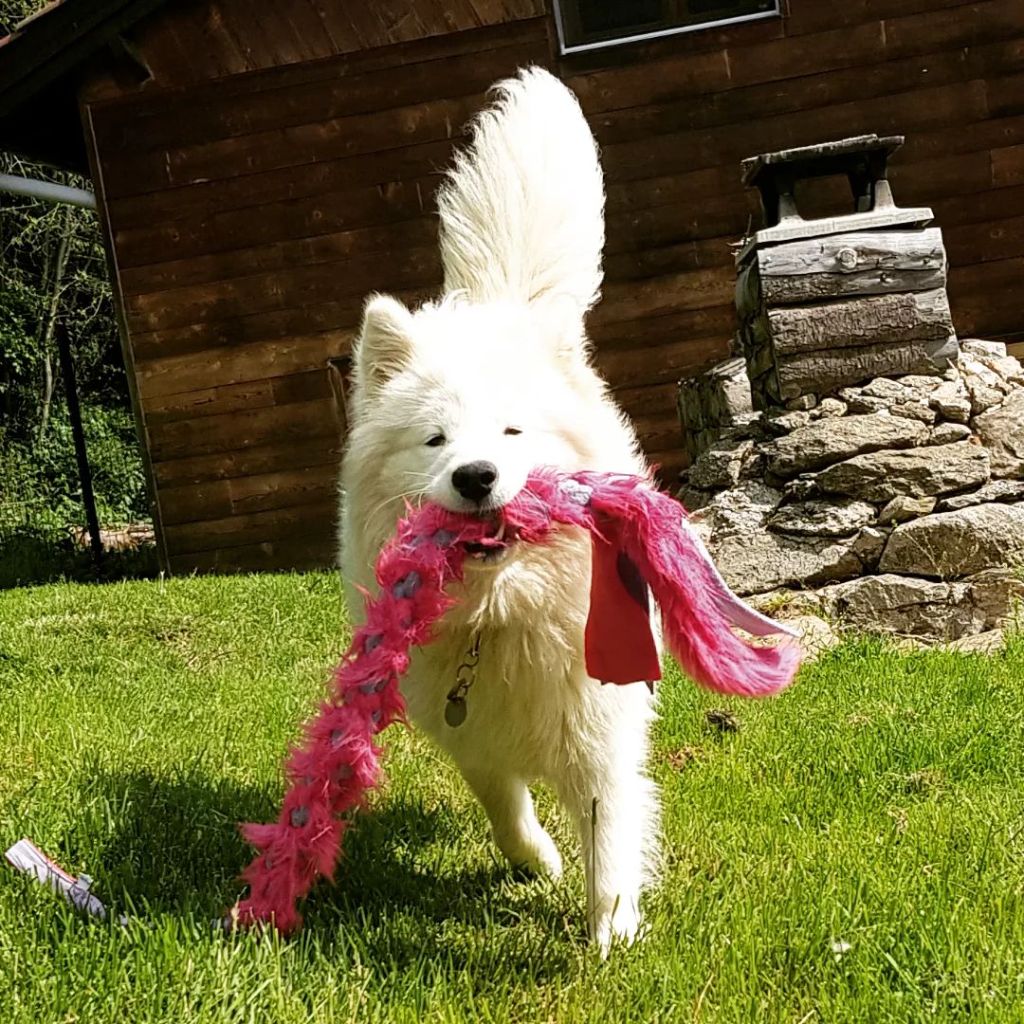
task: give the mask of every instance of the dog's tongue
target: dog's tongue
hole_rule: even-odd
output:
[[[592,570],[589,615],[585,631],[585,655],[588,674],[599,681],[623,684],[641,681],[654,681],[661,678],[660,663],[651,628],[649,595],[647,585],[636,566],[626,553],[592,532]]]

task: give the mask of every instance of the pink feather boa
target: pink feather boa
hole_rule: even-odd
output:
[[[518,496],[500,511],[504,539],[496,539],[497,520],[453,513],[431,503],[409,512],[380,556],[375,570],[381,594],[366,601],[366,618],[334,676],[334,697],[323,703],[287,762],[288,788],[277,823],[243,825],[243,835],[261,852],[242,875],[250,888],[248,897],[236,906],[230,918],[239,925],[268,921],[286,934],[302,924],[296,905],[319,876],[332,878],[347,820],[342,815],[360,806],[381,775],[375,735],[405,715],[398,681],[409,665],[409,648],[429,643],[433,626],[453,603],[445,588],[462,577],[468,544],[497,548],[511,542],[542,543],[559,524],[581,527],[629,556],[650,588],[660,609],[666,643],[690,678],[716,691],[752,697],[775,694],[791,682],[799,665],[799,646],[786,641],[771,647],[748,645],[732,632],[733,624],[759,635],[789,632],[742,603],[726,586],[694,532],[685,526],[683,507],[639,477],[590,473],[565,474],[538,470]]]

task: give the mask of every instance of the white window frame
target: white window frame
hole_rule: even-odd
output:
[[[663,29],[589,43],[567,45],[563,21],[562,6],[565,0],[553,0],[553,5],[560,49],[563,55],[579,53],[698,31],[781,16],[781,0],[774,0],[772,10]]]

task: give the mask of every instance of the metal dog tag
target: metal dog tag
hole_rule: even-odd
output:
[[[467,707],[465,699],[460,696],[448,696],[444,715],[446,724],[452,728],[457,728],[463,724],[467,715]]]

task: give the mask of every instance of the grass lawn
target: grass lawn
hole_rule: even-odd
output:
[[[662,883],[648,898],[649,938],[602,964],[585,944],[582,872],[570,857],[564,882],[522,881],[500,863],[488,842],[486,822],[452,767],[417,736],[396,729],[389,738],[389,781],[349,837],[337,887],[320,886],[306,905],[306,929],[291,942],[265,935],[215,936],[208,922],[236,898],[236,875],[249,858],[233,822],[272,819],[282,792],[282,756],[346,642],[339,584],[328,574],[55,586],[0,593],[0,845],[27,835],[71,870],[88,872],[107,905],[146,919],[128,929],[76,918],[57,897],[0,866],[0,1020],[5,1024],[124,1022],[563,1021],[875,1022],[1024,1020],[1024,641],[995,658],[952,654],[900,655],[873,643],[845,646],[804,671],[794,689],[776,700],[759,704],[722,700],[672,676],[664,683],[653,770],[664,792],[665,860]],[[542,793],[539,812],[565,851],[571,842],[567,823]],[[721,733],[706,724],[706,710],[730,708],[742,721],[739,733]]]

